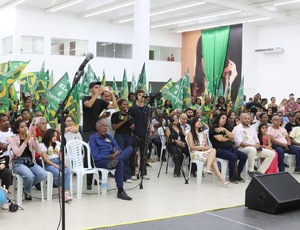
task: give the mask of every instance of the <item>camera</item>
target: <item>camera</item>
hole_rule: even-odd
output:
[[[34,166],[34,163],[29,159],[24,159],[24,165],[25,165],[29,168]]]
[[[130,124],[133,124],[134,123],[134,119],[129,115],[128,116],[128,120]]]
[[[160,100],[162,96],[162,93],[160,92],[156,92],[158,93],[151,93],[148,95],[143,95],[144,98],[147,99],[149,98],[149,103],[151,106],[155,106],[155,99],[158,100]]]

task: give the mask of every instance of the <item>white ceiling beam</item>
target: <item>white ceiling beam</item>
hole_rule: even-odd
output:
[[[213,28],[225,26],[252,22],[263,20],[267,20],[271,18],[265,18],[258,16],[246,16],[248,17],[237,18],[225,21],[219,21],[207,23],[190,25],[190,26],[179,27],[169,30],[172,33],[180,33],[183,31],[193,31],[197,30]]]
[[[203,19],[218,17],[219,17],[235,13],[240,13],[243,11],[229,9],[225,10],[224,10],[216,12],[216,11],[204,14],[199,15],[199,14],[187,17],[169,18],[168,20],[164,20],[150,24],[152,28],[161,27],[163,27],[159,25],[170,25],[179,24],[187,22],[196,21]]]
[[[191,1],[184,1],[184,3],[176,3],[170,4],[166,6],[159,7],[153,8],[150,11],[150,17],[153,16],[171,12],[178,10],[187,9],[185,8],[196,7],[205,4],[205,1],[193,0]],[[134,18],[134,14],[128,14],[130,15],[125,15],[127,16],[117,18],[111,21],[113,23],[120,23],[120,21],[126,21],[126,20]]]
[[[296,24],[300,23],[300,19],[286,15],[286,14],[277,13],[266,9],[260,8],[253,6],[248,5],[228,0],[205,0],[205,2],[220,6],[226,7],[234,9],[238,9],[247,12],[264,17],[270,17],[275,19],[275,18],[284,22]]]

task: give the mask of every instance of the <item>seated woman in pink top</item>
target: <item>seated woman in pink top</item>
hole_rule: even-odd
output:
[[[267,133],[268,128],[268,124],[266,123],[261,123],[258,128],[258,138],[262,147],[268,149],[272,150],[275,152],[275,156],[265,174],[269,174],[278,173],[278,155],[276,151],[272,149],[271,144],[270,136]]]

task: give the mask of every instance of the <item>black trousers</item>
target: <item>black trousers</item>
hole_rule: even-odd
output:
[[[139,169],[140,175],[141,176],[147,175],[146,163],[146,159],[145,148],[148,149],[148,146],[146,146],[146,138],[144,137],[138,136],[134,136],[133,139],[133,154],[130,155],[130,162],[131,174],[134,175],[135,175],[135,171],[136,165],[135,157],[138,149],[139,149],[140,155],[140,160],[139,165],[140,165]]]
[[[11,177],[12,179],[11,171],[9,169],[5,168],[1,170],[0,171],[0,179],[2,179],[2,183],[1,184],[4,188],[4,185],[7,190],[11,184]]]

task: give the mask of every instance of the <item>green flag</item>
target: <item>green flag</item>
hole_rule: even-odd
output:
[[[5,63],[0,63],[0,74],[2,74],[6,73],[9,69],[9,62],[3,62]]]
[[[39,72],[36,73],[38,73],[37,76],[36,82],[34,86],[34,92],[36,92],[37,87],[38,89],[40,78],[44,79],[43,78],[45,74],[45,61],[43,61],[41,68]],[[31,98],[34,100],[35,100],[35,97]]]
[[[102,82],[102,86],[104,86],[105,88],[106,84],[106,80],[105,71],[103,70]]]
[[[168,91],[169,93],[169,89],[173,87],[173,85],[172,78],[170,78],[167,82],[160,90],[160,91],[162,94],[163,95],[167,93]]]
[[[13,84],[8,87],[9,93],[9,100],[12,101],[17,101],[18,99],[17,91],[16,90],[14,84]]]
[[[54,116],[59,106],[59,103],[63,101],[65,98],[67,94],[70,89],[70,85],[69,78],[67,73],[65,73],[63,77],[48,91],[45,97],[48,103],[47,104],[46,110],[48,115],[48,119],[49,123],[52,128],[56,128],[57,124],[57,119],[54,119]]]
[[[8,112],[9,110],[9,106],[10,106],[8,98],[9,95],[8,90],[8,86],[6,81],[5,79],[1,81],[0,82],[0,103],[1,111],[4,112]]]
[[[112,88],[115,95],[118,95],[118,91],[117,84],[115,80],[115,76],[113,76],[113,81]]]
[[[89,84],[92,82],[97,82],[98,80],[95,73],[94,72],[90,65],[88,65],[88,68],[86,73],[84,74],[79,92],[79,97],[81,98],[86,95],[89,95],[90,93],[89,88]]]
[[[48,90],[48,86],[50,77],[49,74],[49,70],[45,71],[47,72],[40,73],[44,75],[42,75],[40,76],[39,81],[36,88],[35,93],[33,96],[34,97],[33,100],[35,105],[37,106],[39,103],[41,98],[46,94]]]
[[[121,89],[121,98],[126,99],[128,98],[128,93],[129,95],[128,88],[128,84],[126,70],[124,67],[123,77]]]
[[[238,110],[244,106],[244,77],[242,77],[240,85],[238,92],[237,97],[234,104],[233,109],[233,111],[237,112]]]
[[[136,91],[136,82],[134,74],[133,73],[132,78],[131,84],[130,91],[131,92],[135,93]]]
[[[51,70],[51,73],[49,79],[48,89],[51,89],[53,87],[54,83],[54,79],[53,70]]]
[[[30,73],[25,73],[20,76],[18,80],[18,83],[22,85],[24,85],[24,91],[30,93],[30,95],[32,95],[34,94],[35,86],[37,80],[38,72],[28,72]]]
[[[180,80],[176,82],[172,88],[170,89],[168,93],[164,95],[164,98],[167,99],[171,100],[173,107],[173,109],[178,109],[182,110],[183,102],[183,78],[180,79]]]
[[[136,90],[143,90],[146,94],[148,93],[146,81],[146,76],[145,63],[144,63],[142,68],[141,73],[139,76],[138,83],[137,81],[137,86]]]
[[[67,115],[71,116],[72,119],[76,125],[79,125],[80,121],[80,107],[79,100],[80,102],[79,95],[79,87],[81,87],[77,84],[71,94],[66,104],[65,110],[66,108],[69,112],[69,114]]]
[[[22,73],[23,71],[26,67],[30,61],[26,62],[21,62],[21,64],[16,67],[16,64],[11,67],[8,68],[8,72],[0,74],[0,79],[3,80],[5,79],[8,85],[10,85],[14,83]],[[20,63],[19,61],[18,63]]]
[[[191,93],[190,78],[189,73],[186,73],[184,77],[183,78],[183,104],[182,109],[192,108],[191,107]]]

